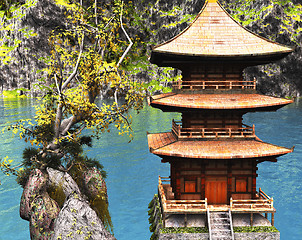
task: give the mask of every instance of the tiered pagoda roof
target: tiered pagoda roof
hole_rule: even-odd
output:
[[[223,59],[242,60],[254,62],[256,64],[262,64],[281,59],[293,51],[293,49],[271,41],[257,35],[238,24],[216,0],[208,0],[205,4],[203,8],[192,23],[183,31],[172,39],[153,48],[150,61],[160,66],[172,66],[173,63],[187,61],[198,61]]]
[[[236,110],[234,109],[241,110],[257,111],[264,110],[266,111],[271,110],[276,110],[288,104],[294,102],[291,100],[274,97],[257,94],[192,94],[170,93],[156,95],[151,97],[151,105],[164,111],[173,111],[174,108],[179,110],[189,108],[192,110],[196,109],[197,110]]]
[[[199,76],[196,80],[187,76],[184,80],[185,86],[181,81],[177,89],[170,93],[150,97],[151,106],[167,111],[191,112],[196,111],[218,111],[223,112],[230,111],[244,113],[259,111],[274,111],[294,101],[284,99],[261,95],[256,93],[256,83],[252,86],[241,78],[244,67],[272,62],[280,59],[292,52],[292,48],[270,41],[251,32],[237,23],[223,8],[217,0],[208,0],[193,22],[182,32],[170,40],[153,48],[150,61],[160,66],[178,67],[192,75],[192,64],[199,72],[193,74]],[[181,139],[173,132],[153,134],[148,134],[149,147],[151,152],[160,156],[207,159],[234,159],[257,158],[274,158],[293,151],[293,149],[281,147],[260,141],[253,132],[253,138],[232,138],[231,127],[223,129],[225,135],[229,133],[229,137],[210,139],[205,137],[195,138]],[[209,80],[207,74],[209,66],[214,68],[218,65],[225,64],[222,71],[217,79]],[[228,68],[232,74],[232,64],[238,65],[236,79],[227,80]],[[206,127],[200,127],[199,131],[207,131]],[[200,90],[192,91],[193,87],[199,87]],[[202,69],[198,66],[207,66]],[[199,82],[195,85],[191,85],[195,82]],[[192,131],[198,131],[189,127]],[[241,130],[243,135],[245,130]]]
[[[263,142],[259,139],[249,140],[219,140],[189,141],[179,141],[173,133],[170,132],[166,133],[149,134],[148,139],[149,147],[151,152],[162,157],[165,156],[187,158],[210,159],[235,159],[260,158],[277,157],[292,152],[293,149],[286,148]]]

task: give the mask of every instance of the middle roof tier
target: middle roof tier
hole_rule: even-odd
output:
[[[158,133],[152,134],[148,133],[148,141],[150,152],[161,157],[174,157],[187,158],[210,159],[250,159],[268,159],[275,158],[293,151],[293,147],[291,149],[264,142],[257,138],[252,140],[252,139],[245,140],[239,139],[229,140],[208,140],[200,141],[192,140],[188,141],[178,140],[177,136],[171,132],[164,133]]]
[[[239,110],[243,112],[270,111],[275,111],[284,106],[289,104],[293,102],[293,100],[286,99],[269,96],[258,94],[238,94],[234,93],[230,94],[200,94],[176,93],[169,93],[161,94],[150,97],[150,102],[151,106],[162,110],[166,112],[182,112],[186,111],[217,110]]]

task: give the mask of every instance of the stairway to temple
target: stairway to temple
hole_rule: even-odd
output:
[[[210,237],[210,240],[234,240],[234,236],[232,224],[231,213],[230,211],[220,212],[212,212],[208,211],[208,225]]]

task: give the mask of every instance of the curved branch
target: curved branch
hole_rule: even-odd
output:
[[[125,51],[119,60],[117,64],[117,68],[119,66],[127,54],[130,50],[133,44],[133,43],[129,36],[125,30],[123,26],[122,18],[123,10],[123,1],[122,3],[121,12],[120,19],[121,27],[128,40],[130,43]]]
[[[76,75],[77,73],[80,61],[83,51],[84,41],[85,35],[83,35],[82,42],[81,41],[80,51],[77,61],[75,68],[73,72],[64,83],[61,89],[62,92],[64,88],[65,89],[67,86],[73,79]]]

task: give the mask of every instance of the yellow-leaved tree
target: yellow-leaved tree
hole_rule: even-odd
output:
[[[97,160],[91,159],[83,154],[83,145],[91,146],[93,137],[98,137],[103,131],[109,131],[109,126],[113,125],[119,129],[119,134],[128,134],[132,139],[131,124],[131,117],[128,112],[131,108],[138,111],[143,107],[144,90],[141,84],[131,80],[122,69],[126,64],[124,60],[132,45],[132,41],[127,32],[127,27],[123,20],[127,15],[131,14],[130,8],[123,6],[123,2],[119,0],[114,0],[101,3],[97,0],[81,2],[62,0],[56,0],[57,4],[66,9],[66,24],[64,29],[54,29],[49,38],[49,42],[51,49],[50,55],[47,59],[48,67],[44,69],[47,76],[39,85],[44,92],[40,103],[36,108],[35,123],[21,121],[9,128],[17,133],[27,142],[31,143],[30,147],[26,148],[23,153],[23,163],[13,168],[7,159],[1,162],[2,171],[8,174],[15,174],[20,185],[24,187],[27,183],[31,173],[35,168],[45,172],[48,167],[56,170],[69,173],[81,189],[84,181],[82,173],[94,167],[100,170],[105,178],[105,174],[101,165]],[[111,222],[106,209],[106,200],[101,192],[95,196],[88,196],[91,204],[105,224],[110,228]],[[47,191],[59,204],[63,204],[64,200],[58,187]],[[101,92],[112,99],[111,103],[103,103],[99,106],[94,102]],[[82,134],[84,129],[91,129],[88,136]]]

